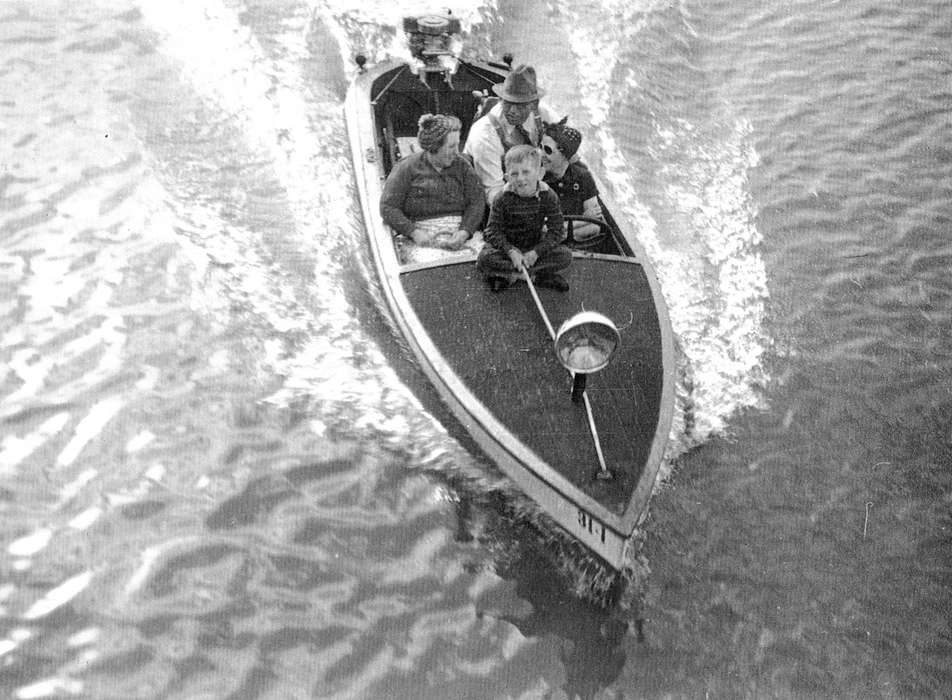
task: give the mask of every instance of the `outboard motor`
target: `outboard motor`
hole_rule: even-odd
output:
[[[409,17],[403,19],[403,27],[406,34],[411,55],[417,62],[415,68],[419,71],[421,79],[426,83],[425,74],[431,72],[445,73],[447,83],[451,83],[451,76],[455,73],[458,66],[457,54],[460,44],[458,37],[461,31],[460,19],[447,15],[425,15],[420,17]]]

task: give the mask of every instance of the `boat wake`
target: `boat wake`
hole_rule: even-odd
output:
[[[351,45],[389,50],[396,35],[393,25],[381,26],[323,3],[282,9],[278,26],[257,27],[241,19],[237,11],[212,1],[199,8],[186,1],[178,4],[159,3],[145,8],[147,22],[161,34],[160,50],[180,67],[187,84],[201,102],[187,118],[194,124],[221,122],[207,158],[235,172],[235,202],[221,203],[221,188],[190,175],[202,153],[162,154],[174,172],[162,182],[175,193],[167,198],[174,208],[175,228],[199,278],[192,304],[224,319],[241,309],[241,329],[258,383],[271,387],[263,401],[306,418],[309,430],[319,438],[351,441],[396,453],[407,466],[459,480],[477,501],[496,493],[516,493],[507,480],[468,453],[422,405],[394,368],[395,359],[378,345],[378,339],[409,354],[380,320],[390,321],[377,289],[356,194],[343,111],[343,85],[355,67]],[[217,201],[203,202],[202,190],[217,192]],[[380,312],[376,319],[363,311],[372,305]],[[319,53],[321,75],[312,74]],[[386,8],[386,14],[402,14],[404,9]],[[187,38],[199,35],[205,40],[200,44]],[[245,363],[232,359],[233,366],[245,368]],[[327,68],[337,55],[342,63]]]
[[[386,359],[366,339],[344,281],[353,267],[362,265],[360,218],[353,191],[350,159],[341,111],[342,93],[321,88],[335,81],[316,81],[306,72],[311,68],[309,40],[313,13],[306,5],[282,14],[280,26],[261,31],[281,49],[264,46],[254,28],[243,23],[236,10],[216,3],[162,3],[145,6],[146,19],[161,35],[160,50],[181,67],[184,76],[203,104],[195,108],[213,122],[217,116],[236,133],[219,133],[214,160],[232,159],[236,179],[234,211],[223,216],[220,204],[204,203],[189,190],[200,190],[202,184],[181,175],[189,168],[183,164],[164,184],[179,190],[173,198],[178,228],[204,283],[199,286],[210,308],[225,298],[231,306],[239,305],[258,328],[248,342],[257,344],[258,373],[282,378],[268,399],[278,405],[298,405],[306,399],[312,427],[317,433],[345,425],[355,439],[365,430],[400,438],[415,430],[408,417],[420,414],[416,402],[389,369]]]
[[[597,163],[616,200],[621,203],[658,273],[681,354],[677,410],[662,479],[669,473],[674,459],[712,435],[728,431],[730,418],[738,409],[759,404],[757,389],[764,380],[761,362],[769,341],[763,329],[767,291],[765,267],[758,247],[761,237],[753,223],[752,199],[747,187],[747,174],[758,162],[750,137],[751,125],[741,117],[710,127],[676,115],[676,107],[655,108],[632,66],[645,64],[645,45],[657,53],[658,35],[671,32],[670,8],[664,3],[650,2],[640,5],[618,0],[587,8],[583,17],[571,2],[559,7],[570,46],[580,68],[580,101],[588,116],[587,129],[596,145],[585,152],[586,159]],[[676,17],[679,33],[691,34],[684,16]],[[630,122],[617,119],[617,114],[630,114],[637,104]]]

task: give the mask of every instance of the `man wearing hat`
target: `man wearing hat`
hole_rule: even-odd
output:
[[[545,94],[537,85],[535,69],[522,63],[511,70],[503,83],[493,85],[493,92],[501,99],[487,114],[473,122],[462,152],[471,156],[476,171],[485,189],[487,202],[491,203],[505,185],[503,166],[503,156],[508,149],[515,145],[527,144],[539,147],[543,129],[543,122],[555,122],[558,116],[538,101]]]

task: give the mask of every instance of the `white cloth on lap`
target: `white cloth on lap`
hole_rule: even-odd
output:
[[[410,263],[429,262],[445,258],[477,254],[482,247],[483,241],[481,232],[477,231],[459,250],[450,250],[429,245],[418,245],[408,238],[401,244],[401,258],[404,263]],[[461,215],[451,215],[417,221],[416,226],[425,235],[433,236],[441,232],[454,233],[460,229]]]
[[[417,229],[426,236],[432,236],[442,231],[445,232],[454,233],[459,230],[462,218],[461,215],[450,215],[448,216],[437,217],[420,220],[415,222]]]

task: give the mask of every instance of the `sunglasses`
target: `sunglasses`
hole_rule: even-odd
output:
[[[553,151],[552,147],[546,144],[543,144],[542,147],[543,151],[548,155],[552,155],[554,151]]]

